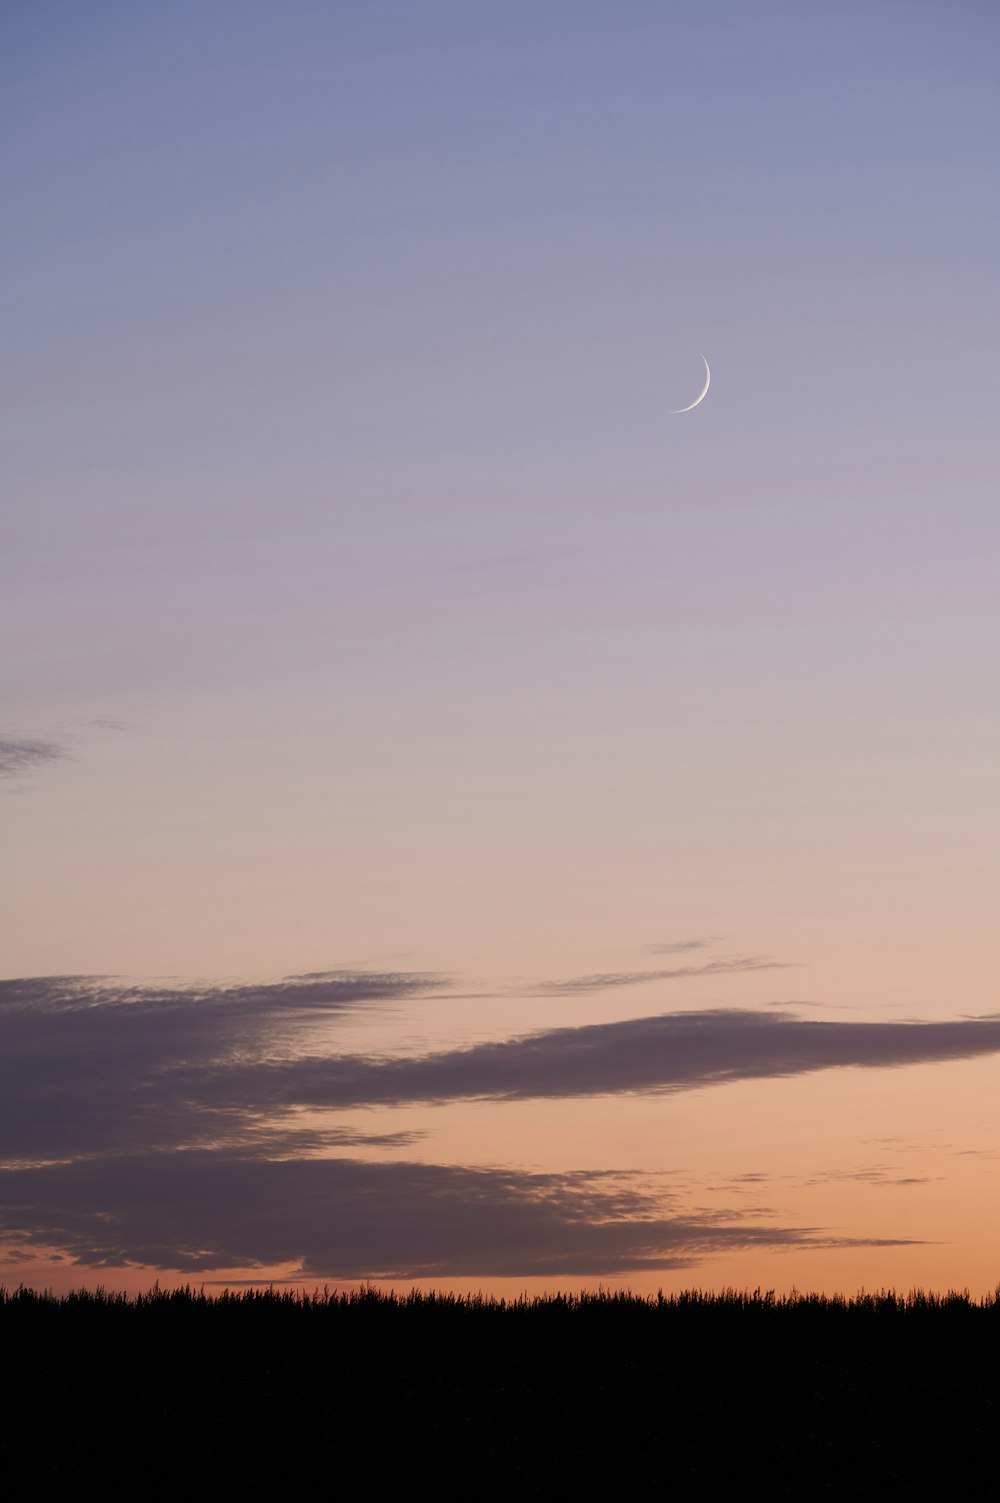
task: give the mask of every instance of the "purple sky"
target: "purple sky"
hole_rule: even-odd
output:
[[[989,1013],[996,1013],[998,513],[997,501],[998,21],[986,5],[760,3],[183,3],[154,8],[97,3],[8,6],[0,23],[5,347],[0,565],[0,888],[5,924],[3,977],[117,977],[101,984],[29,981],[0,1022],[24,1053],[1,1161],[31,1179],[32,1209],[0,1199],[10,1265],[75,1277],[101,1257],[120,1279],[189,1265],[126,1192],[160,1162],[180,1205],[186,1176],[232,1186],[231,1229],[197,1230],[219,1270],[565,1278],[681,1267],[707,1278],[824,1281],[992,1282],[982,1179],[1000,1146]],[[679,1093],[632,1074],[626,1024],[705,1015],[911,1029],[919,1019],[978,1042],[854,1055],[856,1039],[790,1067],[780,1027],[765,1067]],[[471,1101],[470,1053],[538,1034],[551,1092]],[[257,1019],[245,1040],[235,998],[314,972],[352,979],[351,1005],[323,1011],[299,993],[286,1031]],[[447,1061],[447,1098],[338,1098],[332,1082],[427,1056]],[[289,1184],[271,1188],[295,1234],[265,1247],[245,1227],[296,1113]],[[435,1199],[488,1216],[452,1247],[420,1209]],[[121,1243],[100,1250],[70,1212],[103,1196]],[[571,1060],[603,1027],[615,1067],[582,1083]],[[244,1049],[255,1070],[224,1103],[218,1072]],[[125,1060],[145,1084],[142,1110],[111,1087]],[[297,1085],[271,1121],[273,1071],[292,1061]],[[349,1249],[331,1231],[346,1204],[367,1208]],[[24,1158],[41,1099],[56,1136]],[[330,1176],[328,1214],[309,1222],[313,1176]],[[217,1142],[191,1127],[192,1104],[226,1126]],[[874,1143],[892,1140],[914,1160],[897,1174]],[[731,1187],[766,1182],[748,1221]],[[303,1050],[329,1089],[301,1095]],[[679,417],[702,383],[701,350],[714,374],[706,402]],[[100,1144],[72,1167],[102,1099]],[[207,1033],[170,1030],[198,1008]],[[404,1207],[389,1240],[378,1206]],[[637,1175],[620,1194],[594,1175]],[[889,1181],[910,1200],[872,1198]]]

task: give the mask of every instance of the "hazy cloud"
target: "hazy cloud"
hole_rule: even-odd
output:
[[[651,944],[643,947],[646,953],[663,954],[674,954],[709,948],[723,941],[721,936],[710,936],[701,938]]]
[[[0,736],[0,777],[7,777],[29,771],[62,758],[67,754],[60,743],[47,739]]]

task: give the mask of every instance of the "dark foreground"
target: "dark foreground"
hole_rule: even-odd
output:
[[[186,1291],[126,1298],[84,1294],[57,1299],[22,1291],[0,1294],[0,1484],[10,1499],[75,1497],[84,1486],[102,1498],[403,1498],[429,1489],[436,1498],[740,1498],[758,1481],[770,1497],[952,1497],[992,1495],[1000,1459],[1000,1297],[977,1303],[966,1296],[861,1296],[849,1301],[753,1294],[688,1295],[655,1301],[605,1295],[500,1303],[443,1296],[396,1298],[371,1292],[304,1298],[270,1291],[209,1297]]]

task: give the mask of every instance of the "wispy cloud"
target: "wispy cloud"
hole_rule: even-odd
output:
[[[722,936],[709,936],[701,938],[650,944],[643,947],[645,953],[660,954],[675,954],[709,948],[722,942]]]
[[[49,739],[8,736],[0,736],[0,777],[9,777],[30,771],[63,758],[68,753],[60,743]]]
[[[762,957],[751,956],[712,961],[701,965],[691,965],[667,969],[595,973],[539,983],[525,990],[546,995],[583,994],[649,983],[691,979],[697,977],[786,968],[785,964]]]
[[[809,1186],[828,1183],[847,1182],[867,1184],[880,1188],[893,1187],[909,1187],[931,1183],[941,1176],[917,1175],[902,1175],[884,1165],[876,1164],[852,1169],[836,1170],[827,1170],[802,1180],[803,1184]]]
[[[99,729],[118,731],[124,731],[130,729],[129,722],[113,716],[105,715],[98,715],[87,718],[83,723]]]

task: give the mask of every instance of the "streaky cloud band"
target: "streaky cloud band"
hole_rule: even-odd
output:
[[[749,1079],[790,1076],[832,1068],[889,1068],[1000,1053],[1000,1017],[966,1018],[934,1022],[866,1022],[805,1019],[787,1011],[732,1009],[681,1011],[628,1020],[546,1030],[505,1040],[402,1058],[338,1052],[335,1020],[362,1007],[385,1005],[442,987],[440,975],[332,972],[267,985],[206,988],[129,987],[92,978],[38,978],[0,983],[0,1163],[20,1163],[111,1151],[244,1143],[260,1135],[300,1129],[290,1116],[299,1108],[335,1110],[480,1099],[500,1102],[646,1092],[672,1093]]]
[[[835,1067],[887,1068],[970,1058],[1000,1052],[1000,1018],[961,1019],[943,1022],[846,1022],[803,1019],[788,1013],[717,1009],[698,1012],[679,1012],[625,1021],[555,1029],[509,1040],[405,1059],[351,1057],[315,1058],[248,1067],[254,1099],[276,1106],[294,1103],[338,1108],[469,1099],[562,1098],[638,1092],[674,1092],[754,1078],[791,1076]]]

